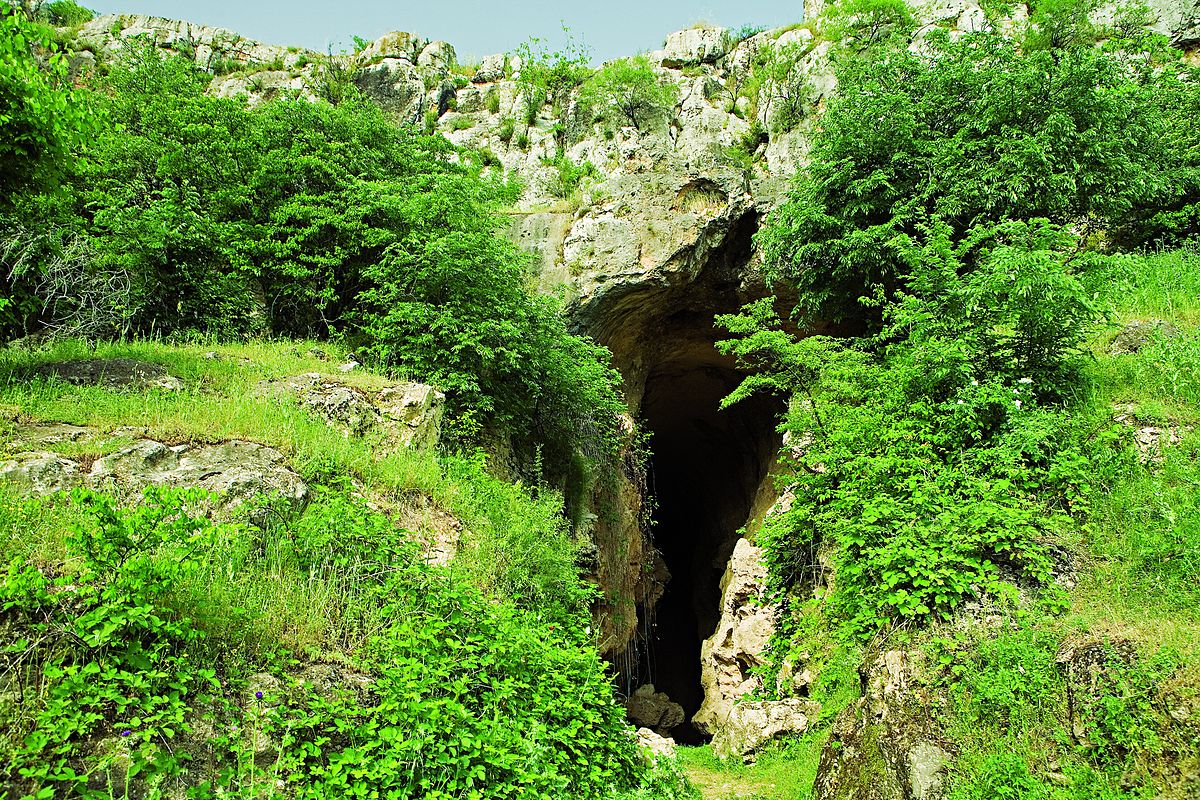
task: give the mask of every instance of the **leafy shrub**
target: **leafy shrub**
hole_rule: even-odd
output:
[[[199,493],[152,488],[138,507],[122,507],[105,495],[78,491],[73,500],[81,514],[59,575],[17,561],[0,580],[0,619],[17,637],[0,658],[32,688],[21,697],[20,731],[5,726],[0,768],[8,786],[33,794],[84,793],[100,784],[114,795],[153,793],[173,784],[189,786],[198,798],[245,792],[252,796],[287,797],[368,797],[383,787],[405,797],[561,797],[564,792],[596,797],[640,791],[644,768],[586,630],[587,610],[548,603],[530,611],[484,595],[451,573],[425,566],[413,544],[385,518],[341,497],[322,496],[299,522],[257,530],[235,523],[214,523],[191,510],[206,499]],[[286,653],[255,657],[239,640],[260,621],[238,592],[203,593],[203,581],[237,581],[229,556],[235,551],[260,579],[317,583],[338,601],[351,648],[343,657],[356,676],[368,676],[361,696],[352,681],[317,689],[296,679],[304,666]],[[257,695],[247,688],[246,675],[273,676]],[[243,618],[234,629],[223,622],[231,614]]]
[[[497,136],[503,143],[508,144],[513,138],[515,127],[515,123],[511,117],[506,117],[501,120],[497,130]]]
[[[501,103],[499,93],[494,90],[488,92],[485,101],[486,107],[489,113],[494,114],[499,113]]]
[[[1121,56],[1091,47],[1062,51],[1025,51],[997,34],[973,34],[954,41],[935,33],[927,39],[928,52],[920,56],[902,48],[873,59],[849,59],[839,63],[839,97],[832,102],[814,142],[814,164],[757,239],[774,269],[800,288],[803,310],[827,319],[879,318],[856,299],[897,290],[904,269],[890,243],[915,234],[934,217],[949,225],[956,242],[975,226],[997,220],[1045,218],[1057,224],[1079,224],[1084,232],[1123,215],[1156,184],[1162,157],[1159,117],[1150,107],[1146,75],[1128,70]],[[877,124],[880,118],[892,120],[886,131]]]
[[[92,11],[79,5],[72,0],[55,0],[40,7],[41,16],[50,24],[59,27],[76,27],[81,26],[93,19],[95,15]]]
[[[597,110],[602,119],[626,122],[640,132],[649,121],[669,113],[679,100],[679,90],[677,85],[658,76],[646,55],[608,62],[585,82],[579,96],[579,103]]]
[[[261,333],[350,337],[388,368],[438,384],[448,391],[464,442],[487,425],[513,434],[520,459],[533,465],[536,446],[545,448],[543,463],[559,479],[585,450],[589,458],[610,450],[616,431],[617,382],[602,350],[568,333],[556,306],[525,291],[526,256],[498,233],[497,206],[513,197],[515,186],[482,175],[471,159],[452,160],[449,142],[392,124],[377,107],[348,97],[335,106],[277,100],[249,110],[243,103],[203,95],[204,75],[191,64],[143,43],[110,70],[95,101],[112,124],[89,147],[89,159],[76,165],[69,193],[55,210],[61,226],[85,231],[95,273],[129,276],[127,334],[219,331],[225,336]],[[591,170],[563,163],[564,180],[576,183]]]
[[[514,55],[520,59],[521,67],[516,77],[526,125],[533,125],[543,106],[550,104],[560,124],[565,120],[570,92],[584,81],[590,72],[590,54],[586,45],[579,41],[564,26],[565,44],[558,50],[549,50],[545,41],[534,36],[518,47]]]
[[[48,32],[31,22],[25,14],[4,0],[0,5],[0,100],[4,109],[4,122],[0,134],[0,212],[5,211],[23,191],[45,188],[68,166],[75,150],[85,141],[91,130],[90,116],[81,96],[70,89],[67,60],[63,53],[51,50],[44,69],[35,55],[35,48],[49,49],[51,44]]]
[[[567,155],[560,155],[554,158],[543,160],[544,165],[554,167],[554,171],[546,181],[545,186],[547,192],[556,197],[566,198],[572,195],[585,178],[597,176],[597,171],[594,165],[589,161],[585,161],[581,164],[575,164]]]

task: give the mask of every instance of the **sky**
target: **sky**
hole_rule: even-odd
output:
[[[300,46],[319,51],[351,49],[354,35],[371,41],[386,32],[400,30],[452,43],[461,61],[511,50],[533,35],[555,45],[563,43],[563,24],[590,48],[595,62],[660,48],[667,33],[704,21],[736,29],[748,24],[770,27],[799,22],[803,15],[801,0],[590,0],[584,4],[540,1],[513,2],[473,0],[428,0],[424,2],[388,2],[381,0],[164,0],[82,0],[81,4],[100,13],[149,14],[230,29],[263,43]]]

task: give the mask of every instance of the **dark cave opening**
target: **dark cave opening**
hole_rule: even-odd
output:
[[[780,443],[775,427],[782,403],[770,397],[751,398],[722,411],[719,403],[744,377],[709,346],[662,361],[648,373],[641,409],[647,428],[652,432],[652,488],[656,501],[652,536],[671,575],[662,598],[651,613],[642,652],[642,676],[685,708],[685,722],[670,732],[677,741],[691,745],[707,739],[689,723],[704,699],[701,683],[701,643],[715,631],[721,614],[721,579],[742,527],[748,522]]]
[[[636,401],[633,408],[650,434],[650,491],[655,505],[650,535],[670,575],[658,595],[636,607],[638,632],[622,652],[618,672],[626,695],[649,683],[683,707],[686,721],[666,731],[680,743],[698,744],[710,738],[690,723],[704,701],[701,679],[701,645],[715,630],[721,614],[721,580],[742,528],[772,500],[769,475],[781,442],[775,428],[785,406],[781,398],[753,397],[722,411],[719,403],[746,377],[732,358],[719,353],[714,344],[728,334],[714,325],[714,315],[736,313],[745,303],[772,293],[752,264],[758,216],[749,210],[730,224],[721,242],[706,252],[701,266],[681,261],[658,280],[616,286],[577,314],[577,324],[610,349]]]

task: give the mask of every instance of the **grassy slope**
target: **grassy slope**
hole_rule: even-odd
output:
[[[1200,255],[1193,249],[1125,258],[1122,271],[1096,278],[1097,291],[1108,300],[1112,319],[1091,340],[1092,355],[1082,377],[1077,413],[1100,428],[1110,426],[1115,406],[1135,408],[1137,424],[1175,430],[1183,441],[1164,450],[1161,465],[1143,464],[1123,471],[1111,484],[1094,486],[1090,518],[1074,546],[1078,577],[1063,615],[1014,620],[1018,633],[996,637],[971,631],[952,643],[933,644],[929,635],[912,635],[910,643],[932,649],[950,646],[962,672],[950,692],[954,706],[942,717],[960,750],[960,767],[953,777],[956,800],[1004,796],[1037,798],[1150,797],[1171,789],[1171,777],[1156,773],[1153,752],[1114,764],[1075,749],[1064,736],[1063,685],[1053,658],[1063,642],[1085,638],[1131,640],[1145,660],[1165,648],[1179,668],[1167,683],[1183,697],[1200,695],[1200,435],[1188,429],[1200,428]],[[820,731],[748,765],[717,762],[707,747],[684,749],[681,761],[705,798],[808,799],[826,731]],[[1175,330],[1134,354],[1110,355],[1111,342],[1123,326],[1137,320],[1166,320]],[[1024,767],[995,760],[1005,754],[1016,753]],[[999,697],[1010,706],[1000,714],[992,706]],[[1056,779],[1060,786],[1045,775],[1059,769]]]

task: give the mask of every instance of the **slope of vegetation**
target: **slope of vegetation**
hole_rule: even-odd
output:
[[[0,584],[0,797],[225,797],[635,798],[686,796],[687,786],[669,762],[651,762],[639,751],[596,648],[590,608],[596,590],[583,581],[561,487],[579,496],[599,464],[616,455],[620,394],[604,351],[568,331],[554,301],[526,291],[526,256],[499,234],[496,211],[519,187],[481,171],[472,155],[392,121],[352,95],[332,105],[281,97],[258,108],[206,96],[195,66],[140,41],[75,84],[49,33],[9,3],[1,3],[0,257],[5,265],[0,314],[4,340],[35,334],[0,356],[5,445],[42,421],[85,426],[95,436],[38,445],[87,464],[144,436],[182,446],[245,439],[278,448],[312,490],[303,510],[262,496],[233,511],[198,491],[153,487],[137,498],[110,488],[23,498],[7,488],[0,496],[0,546],[9,557]],[[263,384],[315,371],[343,386],[370,391],[400,377],[443,387],[451,409],[440,451],[403,449],[380,435],[347,435]],[[164,366],[184,384],[178,392],[72,385],[37,371],[40,365],[84,358],[132,358]],[[429,563],[424,540],[447,524],[460,536],[456,556],[442,566]],[[526,484],[496,478],[477,445],[498,439]],[[351,374],[331,371],[328,353],[370,365]]]
[[[786,489],[795,501],[761,533],[777,598],[785,608],[766,685],[783,662],[820,652],[903,647],[925,652],[936,704],[930,719],[957,756],[949,790],[953,798],[1159,797],[1189,791],[1197,757],[1200,633],[1194,610],[1200,540],[1194,527],[1197,303],[1197,168],[1200,158],[1193,126],[1179,114],[1200,100],[1200,75],[1155,37],[1098,29],[1081,4],[1037,11],[1023,36],[929,34],[918,52],[907,49],[908,35],[853,37],[837,56],[839,89],[815,137],[812,164],[757,238],[777,279],[798,293],[793,322],[835,321],[844,335],[794,338],[783,330],[775,300],[760,302],[719,320],[734,336],[722,346],[756,371],[726,402],[763,390],[789,395]],[[1098,671],[1085,692],[1067,668],[1074,648],[1091,649]],[[1139,320],[1149,332],[1133,353],[1107,349],[1124,324]]]

